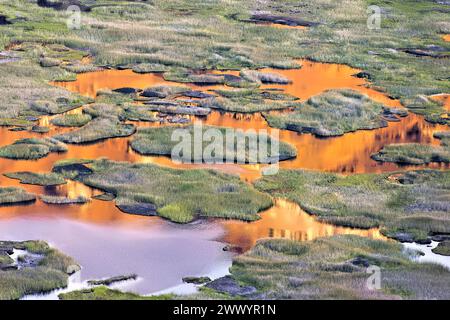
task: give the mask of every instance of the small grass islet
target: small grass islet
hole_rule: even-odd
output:
[[[44,203],[51,205],[67,205],[80,204],[84,204],[88,202],[89,200],[90,199],[84,196],[80,196],[72,198],[71,197],[57,196],[41,195],[40,198]]]
[[[37,173],[25,171],[23,172],[19,172],[5,173],[4,175],[9,178],[14,179],[20,180],[21,184],[28,184],[44,186],[54,186],[59,185],[66,184],[65,179],[61,175],[54,173]]]
[[[179,96],[186,92],[190,91],[189,87],[179,86],[174,86],[157,86],[149,87],[143,90],[141,94],[142,97],[153,98],[167,98]]]
[[[278,146],[278,150],[273,150],[274,138],[266,134],[259,134],[255,132],[249,133],[242,131],[230,132],[235,135],[232,142],[227,140],[227,128],[211,126],[201,126],[197,130],[195,126],[190,125],[188,126],[169,126],[154,128],[146,128],[140,129],[134,137],[130,144],[132,149],[141,154],[148,155],[163,155],[170,156],[175,147],[181,140],[172,139],[173,134],[177,129],[180,134],[185,133],[190,137],[194,136],[196,130],[206,137],[205,133],[217,134],[218,137],[222,137],[222,141],[203,139],[202,150],[198,155],[193,149],[198,146],[188,141],[189,150],[185,150],[179,155],[181,160],[189,162],[199,161],[202,162],[216,162],[223,163],[227,158],[234,162],[238,161],[244,163],[273,163],[289,159],[295,158],[297,153],[294,147],[285,142],[277,141]],[[265,143],[267,150],[267,154],[262,157],[258,156],[258,150]],[[244,142],[242,146],[243,152],[239,152],[238,148],[239,140]],[[248,142],[250,140],[257,142],[256,146]],[[206,151],[211,151],[210,156]]]
[[[45,100],[36,100],[31,102],[30,106],[31,110],[36,111],[39,113],[51,115],[62,114],[68,111],[79,108],[84,104],[90,102],[90,100],[86,98],[80,98],[76,100],[71,100],[67,98],[61,97],[54,99],[57,101]]]
[[[162,119],[156,116],[154,112],[149,108],[147,106],[134,104],[127,104],[123,106],[123,115],[126,120],[132,121],[136,121],[157,122],[162,121]]]
[[[446,256],[450,256],[450,240],[444,240],[438,244],[436,248],[432,249],[432,251],[433,253]]]
[[[258,213],[272,205],[272,199],[267,195],[260,192],[243,182],[237,177],[210,170],[176,170],[149,164],[136,164],[103,160],[96,160],[89,165],[93,172],[89,174],[78,175],[76,179],[89,186],[114,194],[116,198],[116,205],[125,212],[144,215],[157,215],[178,223],[187,223],[201,217],[216,217],[238,219],[249,221],[260,219]]]
[[[238,99],[235,101],[245,104],[245,100],[252,101],[257,101],[263,103],[265,102],[262,100],[270,100],[277,101],[281,100],[288,101],[293,101],[298,100],[298,98],[283,92],[283,89],[235,89],[231,90],[225,89],[217,89],[212,91],[225,98],[234,99]]]
[[[110,138],[120,137],[124,137],[132,135],[137,130],[133,124],[122,124],[117,118],[111,117],[100,117],[92,120],[82,127],[69,132],[57,135],[54,138],[65,143],[74,144],[80,144],[94,142]]]
[[[190,83],[195,84],[200,86],[204,86],[225,85],[231,87],[243,88],[254,87],[258,87],[260,83],[252,82],[248,81],[238,76],[230,74],[213,74],[202,72],[201,73],[184,68],[172,68],[172,69],[164,73],[163,76],[165,80],[170,81],[181,83]]]
[[[241,77],[251,82],[255,82],[261,84],[288,84],[293,82],[281,74],[262,72],[251,70],[244,70],[240,72]]]
[[[86,114],[66,114],[64,115],[58,116],[51,120],[51,123],[57,126],[66,127],[81,127],[87,124],[92,118],[90,115]]]
[[[213,91],[219,96],[206,97],[199,102],[199,106],[206,108],[215,109],[223,111],[245,113],[251,113],[274,110],[279,110],[297,107],[301,106],[296,97],[289,95],[278,89],[266,89],[248,88],[246,89],[235,89],[231,90],[227,89],[217,89]]]
[[[211,112],[211,108],[199,107],[197,103],[193,103],[190,101],[186,101],[186,102],[178,100],[177,102],[170,101],[164,100],[166,101],[148,101],[144,102],[145,106],[135,106],[133,109],[129,108],[129,111],[133,110],[139,112],[153,113],[157,112],[160,114],[177,114],[184,115],[203,116],[207,116]],[[152,116],[160,121],[163,119]]]
[[[115,198],[114,194],[108,193],[104,193],[102,194],[93,196],[92,198],[97,200],[104,201],[111,201],[115,199]]]
[[[0,187],[0,205],[11,205],[24,204],[28,203],[33,202],[36,200],[36,195],[28,192],[22,188],[16,187]]]
[[[34,122],[26,119],[10,118],[1,118],[0,121],[0,126],[13,126],[21,128],[25,128],[28,127],[33,126]]]
[[[48,133],[50,130],[50,128],[46,126],[43,126],[35,125],[31,127],[30,131],[36,133],[42,133],[40,134]]]
[[[100,286],[100,285],[104,286],[108,286],[115,283],[120,282],[134,280],[136,280],[138,276],[135,274],[131,274],[129,275],[125,275],[117,276],[105,279],[97,280],[89,280],[88,283],[89,285],[96,286]]]
[[[6,146],[0,147],[0,157],[4,158],[13,159],[34,160],[42,158],[46,156],[52,152],[67,152],[67,146],[63,143],[55,139],[51,138],[26,138],[24,139],[18,140],[11,144]]]
[[[276,128],[285,129],[302,133],[310,133],[323,137],[344,135],[346,133],[364,129],[374,129],[387,126],[387,122],[383,119],[382,115],[384,110],[383,105],[372,100],[367,96],[352,90],[330,90],[313,97],[291,112],[275,114],[264,114],[264,116],[270,126]]]
[[[185,283],[190,283],[198,285],[207,283],[212,281],[211,278],[207,277],[197,277],[189,276],[187,277],[183,277],[182,280]]]

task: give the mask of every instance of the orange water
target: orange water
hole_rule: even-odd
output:
[[[383,93],[368,87],[369,83],[364,79],[352,76],[361,71],[345,65],[334,64],[313,62],[305,60],[296,61],[302,66],[300,69],[277,70],[266,68],[259,71],[266,72],[273,72],[281,74],[285,76],[293,82],[288,85],[271,85],[269,86],[286,90],[284,91],[303,100],[318,94],[326,90],[345,88],[356,90],[369,96],[376,101],[383,103],[389,106],[401,106],[400,101],[391,99]]]
[[[314,217],[306,213],[296,204],[286,200],[281,199],[277,199],[274,206],[261,214],[262,219],[251,223],[231,220],[223,222],[226,232],[223,239],[225,242],[237,245],[245,251],[252,247],[260,238],[281,238],[299,241],[310,241],[320,237],[326,237],[345,234],[357,235],[374,239],[378,239],[387,240],[377,228],[365,230],[352,228],[340,227],[320,222]]]
[[[444,108],[446,111],[450,111],[450,94],[440,94],[432,96],[433,99],[442,103]]]
[[[390,123],[387,128],[350,133],[343,136],[325,139],[308,134],[300,134],[284,130],[271,129],[259,113],[248,115],[214,111],[206,118],[198,119],[206,124],[245,129],[251,128],[258,129],[266,129],[270,132],[278,133],[282,141],[290,143],[298,149],[298,156],[295,160],[285,161],[279,165],[283,168],[300,168],[347,173],[379,172],[395,170],[399,168],[396,164],[375,162],[370,158],[371,154],[376,152],[388,143],[415,142],[433,144],[439,144],[438,140],[433,138],[433,132],[447,130],[445,126],[433,125],[426,122],[420,117],[412,114],[397,123]],[[401,107],[399,101],[391,99],[383,93],[370,88],[366,80],[354,77],[359,70],[343,65],[311,62],[306,60],[296,61],[302,65],[302,69],[284,70],[262,69],[263,72],[274,72],[284,75],[293,82],[288,85],[264,85],[263,88],[279,88],[303,100],[329,89],[346,88],[357,90],[368,95],[375,100],[394,107]],[[73,82],[60,82],[55,84],[76,92],[93,97],[99,89],[113,89],[128,86],[142,89],[154,85],[174,85],[175,83],[166,81],[158,74],[138,74],[128,70],[108,70],[104,71],[82,74]],[[207,167],[220,168],[228,172],[235,172],[248,180],[259,178],[261,166],[255,165],[217,165]],[[132,157],[136,161],[157,163],[163,165],[180,168],[193,168],[195,165],[175,165],[167,157],[148,157],[132,156],[121,152],[126,160]],[[205,90],[213,89],[218,86],[210,86],[202,87],[190,85],[196,89]],[[110,154],[101,154],[109,157],[120,158],[119,154],[111,150]],[[130,152],[127,146],[118,146],[121,142],[116,141],[116,148]],[[215,71],[219,74],[229,73],[237,75],[237,71]],[[430,167],[440,167],[440,165],[431,164]]]
[[[72,92],[76,92],[89,97],[94,98],[97,96],[97,92],[103,89],[108,89],[112,90],[125,87],[130,87],[138,89],[144,89],[151,86],[162,85],[176,85],[187,86],[195,89],[204,90],[205,86],[199,86],[192,84],[181,84],[174,82],[164,80],[161,74],[150,73],[142,74],[134,73],[131,69],[123,70],[112,70],[103,70],[101,71],[78,74],[75,81],[67,81],[69,82],[59,81],[51,82],[51,84],[64,88]],[[223,88],[223,86],[208,86],[207,89],[214,89]]]
[[[303,100],[327,90],[333,89],[344,88],[353,89],[368,95],[373,99],[389,106],[401,106],[399,101],[391,99],[383,93],[370,88],[366,80],[351,76],[361,71],[345,65],[312,62],[306,60],[297,60],[296,62],[303,67],[299,69],[293,69],[283,70],[266,68],[259,70],[263,72],[272,72],[284,75],[293,82],[287,85],[283,85],[271,84],[262,86],[262,88],[278,88],[282,89],[286,92]],[[116,89],[124,87],[131,87],[141,89],[152,86],[159,85],[181,85],[177,83],[164,80],[161,74],[141,74],[135,73],[131,70],[105,70],[101,71],[85,73],[77,75],[77,80],[65,82],[60,81],[56,82],[52,82],[52,84],[65,88],[70,91],[79,93],[86,96],[95,97],[98,91],[104,89]],[[200,86],[193,84],[180,84],[199,90],[210,90],[220,88],[224,86]],[[228,74],[239,75],[238,71],[214,71],[213,74]]]
[[[411,114],[399,122],[389,123],[389,127],[373,130],[358,131],[338,137],[323,139],[310,134],[299,134],[294,132],[269,128],[260,113],[250,114],[239,114],[213,111],[209,116],[197,119],[206,124],[237,128],[266,129],[271,132],[278,133],[281,140],[292,144],[298,149],[298,158],[281,162],[279,167],[296,169],[300,168],[345,173],[383,172],[406,168],[392,164],[376,162],[370,159],[370,155],[389,143],[408,142],[417,142],[431,144],[439,144],[439,140],[433,138],[433,132],[447,130],[445,126],[428,124],[422,117]],[[262,219],[254,223],[247,223],[231,221],[223,222],[226,230],[225,240],[247,249],[260,237],[285,237],[301,240],[310,240],[316,237],[334,234],[353,233],[376,238],[381,237],[377,230],[356,230],[331,226],[320,222],[303,212],[297,205],[278,199],[273,208],[262,214]],[[243,179],[251,181],[261,176],[261,165],[179,165],[174,163],[167,157],[143,156],[132,151],[129,146],[129,142],[132,137],[110,139],[87,145],[69,145],[69,152],[58,154],[54,153],[45,158],[34,161],[0,159],[0,173],[22,171],[45,172],[51,170],[53,163],[58,160],[70,158],[93,158],[106,157],[113,160],[143,163],[153,163],[178,168],[188,168],[211,167],[240,175]],[[293,81],[290,85],[265,85],[264,88],[281,88],[303,100],[326,90],[336,88],[351,88],[367,94],[376,100],[391,106],[400,106],[399,102],[391,99],[384,94],[369,88],[367,81],[351,76],[359,71],[346,66],[311,62],[299,59],[302,68],[295,70],[277,70],[265,69],[261,71],[281,73]],[[51,206],[38,201],[34,204],[26,206],[0,207],[0,219],[5,219],[25,216],[31,212],[39,212],[46,217],[62,213],[80,221],[104,224],[112,222],[139,225],[143,218],[120,213],[113,203],[94,200],[84,205],[62,206]],[[158,74],[138,74],[128,70],[106,70],[104,71],[81,74],[73,82],[58,82],[54,84],[90,97],[95,97],[99,90],[126,87],[144,88],[155,85],[175,85],[176,83],[166,81]],[[23,185],[27,190],[40,194],[50,194],[74,196],[81,195],[89,197],[99,193],[76,182],[70,182],[66,185],[50,188]],[[18,139],[33,136],[49,136],[72,129],[55,127],[50,124],[51,117],[43,117],[40,121],[40,125],[48,125],[52,128],[48,134],[9,131],[6,127],[0,128],[0,145],[7,145]],[[19,185],[18,181],[0,176],[0,185]],[[202,86],[188,85],[199,90],[210,90],[221,86]],[[160,124],[135,122],[136,126],[156,126]],[[81,108],[70,112],[74,113],[81,112]],[[444,167],[432,163],[431,167]]]

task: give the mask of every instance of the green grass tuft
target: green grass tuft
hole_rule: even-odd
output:
[[[66,183],[65,179],[59,175],[55,173],[44,173],[22,172],[16,172],[12,173],[5,173],[4,175],[9,178],[14,179],[20,180],[21,183],[25,184],[29,184],[45,186],[50,186],[61,185]]]
[[[234,176],[224,174],[209,170],[176,170],[149,164],[135,164],[105,160],[96,160],[89,166],[94,170],[92,174],[81,175],[77,177],[84,184],[116,195],[116,204],[126,212],[148,215],[158,214],[174,221],[183,223],[192,221],[196,217],[219,217],[246,220],[250,221],[259,219],[258,213],[272,205],[271,197],[257,191]]]

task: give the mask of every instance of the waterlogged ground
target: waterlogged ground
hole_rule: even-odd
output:
[[[320,222],[314,217],[306,213],[295,203],[282,199],[277,199],[274,206],[261,214],[261,220],[251,223],[230,220],[222,222],[225,232],[222,239],[226,242],[240,247],[244,251],[248,250],[255,245],[256,241],[263,238],[279,238],[297,241],[310,241],[322,237],[328,237],[336,235],[356,235],[373,239],[384,240],[388,240],[380,232],[377,228],[363,230],[363,229],[340,227]]]
[[[373,160],[369,157],[385,145],[395,143],[407,143],[411,142],[440,145],[440,140],[433,137],[433,133],[448,130],[448,126],[433,124],[425,121],[423,117],[411,114],[397,122],[390,122],[388,127],[372,130],[362,130],[337,137],[324,139],[310,134],[299,134],[295,132],[270,128],[260,113],[247,114],[213,111],[206,117],[191,117],[190,120],[196,120],[206,124],[233,128],[265,130],[279,136],[282,141],[289,143],[296,147],[299,156],[294,159],[281,162],[279,167],[289,169],[302,168],[350,174],[350,173],[381,172],[412,168],[390,163],[381,163]],[[262,88],[279,88],[303,101],[326,90],[345,88],[353,89],[368,95],[374,100],[391,107],[401,107],[400,101],[392,99],[380,92],[368,87],[368,82],[364,79],[354,77],[360,71],[343,65],[319,63],[303,60],[296,61],[301,65],[301,69],[282,70],[262,69],[263,72],[275,72],[288,78],[293,83],[285,85],[263,85]],[[95,97],[99,90],[129,87],[143,89],[150,86],[161,85],[177,85],[177,83],[165,81],[160,74],[138,74],[128,70],[106,70],[78,75],[77,80],[69,82],[54,82],[54,84],[89,97]],[[149,162],[179,168],[193,168],[194,166],[183,164],[179,166],[166,157],[138,156],[128,149],[128,139],[114,139],[115,150],[104,155],[111,159],[138,162]],[[248,165],[234,166],[224,165],[222,166],[209,166],[238,174],[243,178],[250,181],[260,177],[261,165]],[[186,84],[197,90],[210,91],[224,86],[201,86]],[[444,168],[449,166],[440,164],[431,164],[427,167]],[[154,123],[138,123],[138,125],[156,126]],[[217,73],[234,74],[231,71]],[[447,96],[440,96],[435,99],[443,99]]]
[[[231,254],[222,250],[224,244],[216,240],[222,236],[223,232],[219,225],[203,223],[186,226],[182,226],[164,222],[160,219],[127,215],[118,211],[114,206],[94,201],[89,206],[64,208],[39,205],[32,207],[22,207],[18,210],[1,208],[0,232],[4,238],[17,240],[30,239],[46,239],[49,243],[73,257],[82,267],[82,271],[73,278],[72,289],[86,280],[107,278],[112,276],[135,273],[139,275],[138,281],[128,281],[121,289],[142,294],[152,293],[182,284],[182,277],[194,275],[199,276],[204,275],[214,278],[227,274],[231,261]]]
[[[117,275],[136,273],[140,277],[136,280],[120,284],[119,289],[144,294],[165,292],[192,293],[195,288],[191,285],[183,285],[182,278],[188,276],[208,276],[213,279],[226,275],[236,252],[221,250],[229,244],[239,253],[251,248],[258,239],[269,237],[305,241],[312,240],[319,237],[346,234],[358,235],[376,239],[385,239],[377,229],[366,230],[338,227],[320,222],[300,209],[298,205],[284,200],[277,200],[274,206],[261,214],[262,219],[253,223],[215,219],[207,221],[205,220],[186,225],[174,224],[155,217],[144,217],[124,214],[116,208],[112,202],[93,200],[89,203],[81,206],[50,206],[40,202],[28,206],[0,207],[0,233],[4,238],[13,240],[34,239],[45,239],[51,244],[72,257],[82,266],[82,270],[71,278],[71,290],[86,287],[86,280],[106,278]],[[91,196],[96,194],[86,187],[71,183],[67,188],[69,194]],[[55,294],[41,296],[35,295],[27,298],[56,298]]]
[[[32,105],[38,101],[53,102],[65,97],[78,106],[76,93],[95,99],[100,91],[125,87],[142,89],[156,85],[179,85],[162,77],[182,78],[185,70],[195,77],[210,73],[239,76],[238,70],[263,68],[261,73],[275,72],[292,81],[288,84],[261,84],[260,89],[279,89],[304,101],[329,89],[354,89],[389,107],[401,107],[400,100],[411,113],[379,129],[358,131],[331,138],[319,138],[314,135],[270,128],[261,113],[248,114],[213,111],[206,117],[175,116],[204,124],[246,129],[265,129],[296,148],[298,157],[279,163],[280,169],[308,169],[346,174],[400,171],[422,168],[448,169],[448,165],[434,163],[410,166],[373,161],[370,156],[392,143],[418,143],[436,146],[438,152],[445,141],[433,138],[434,133],[448,130],[450,105],[448,80],[449,34],[447,7],[442,1],[373,1],[382,8],[382,29],[367,30],[366,1],[352,0],[344,2],[327,0],[303,2],[300,6],[294,1],[222,1],[204,2],[155,0],[150,2],[79,1],[83,8],[81,29],[67,30],[65,11],[46,6],[44,1],[18,1],[0,3],[2,36],[0,40],[1,94],[0,120],[4,124],[20,121],[30,123],[25,117],[38,114]],[[352,292],[356,278],[343,276],[335,271],[349,266],[349,258],[365,253],[386,271],[383,280],[393,280],[393,297],[415,297],[408,294],[432,290],[417,298],[447,297],[449,273],[435,266],[421,268],[400,254],[402,247],[393,241],[375,242],[367,238],[386,240],[377,228],[366,230],[339,227],[321,222],[304,212],[297,204],[276,198],[273,207],[261,214],[261,219],[252,223],[211,219],[180,226],[159,218],[129,215],[120,211],[113,203],[93,199],[84,205],[48,205],[38,199],[32,204],[0,207],[0,240],[43,239],[75,258],[84,268],[70,278],[68,290],[83,288],[89,279],[137,273],[139,279],[116,285],[121,289],[145,294],[159,292],[191,293],[194,286],[182,284],[182,276],[208,276],[215,278],[227,273],[235,252],[246,252],[237,258],[240,263],[232,275],[244,284],[250,279],[274,282],[264,289],[283,298],[331,298],[378,297]],[[53,153],[37,161],[0,159],[0,186],[19,186],[36,194],[91,198],[101,192],[72,181],[54,188],[24,185],[2,174],[17,171],[49,172],[56,161],[71,158],[99,158],[140,163],[153,163],[174,168],[190,169],[208,167],[239,175],[242,180],[252,182],[261,177],[263,165],[181,165],[173,163],[169,157],[141,156],[130,148],[131,137],[104,140],[84,145],[69,145],[66,153]],[[404,225],[421,228],[415,236],[428,236],[427,227],[448,234],[447,183],[435,178],[444,172],[433,171],[432,185],[419,185],[412,202],[393,193],[394,206],[410,205]],[[366,206],[387,204],[385,197],[364,199],[365,186],[371,195],[378,193],[362,181],[343,181],[345,191],[329,189],[325,183],[306,187],[324,202],[356,205],[363,200]],[[52,116],[40,117],[39,125],[50,129],[43,134],[0,127],[0,146],[8,145],[21,138],[50,137],[75,130],[51,125]],[[432,253],[434,242],[430,246],[411,244],[407,247],[425,252],[416,261],[441,263],[448,267],[448,258]],[[224,85],[181,84],[208,93],[218,89],[235,90]],[[298,264],[313,277],[322,275],[324,280],[308,287],[298,270]],[[410,173],[396,189],[423,176]],[[384,259],[384,254],[404,262],[401,269]],[[292,193],[281,182],[276,192],[280,197]],[[160,126],[159,122],[131,122],[138,127]],[[138,72],[159,69],[158,73],[137,74],[122,67],[132,68]],[[265,240],[255,245],[258,240],[265,237],[290,239],[295,241]],[[314,61],[335,62],[330,64],[291,59],[305,56]],[[403,287],[396,282],[403,276],[411,286]],[[266,107],[273,102],[264,100],[263,107],[254,102],[250,108]],[[388,177],[392,183],[400,183],[399,174]],[[288,116],[292,110],[270,111]],[[365,281],[365,269],[355,274]],[[82,107],[66,113],[82,114]],[[56,299],[58,290],[44,297]],[[357,258],[352,270],[365,261]],[[253,253],[262,264],[255,267]],[[94,72],[100,65],[110,69]],[[45,83],[57,79],[74,81]],[[364,237],[341,237],[345,233]],[[361,211],[358,218],[371,215]],[[300,186],[291,180],[291,187]]]
[[[181,278],[185,276],[209,276],[214,279],[228,273],[233,253],[221,250],[228,243],[241,252],[250,249],[258,239],[269,237],[304,241],[341,234],[352,234],[377,239],[385,239],[377,229],[363,230],[339,227],[319,222],[295,204],[282,199],[276,199],[274,207],[262,213],[261,220],[251,223],[236,221],[208,220],[187,225],[177,225],[158,218],[128,215],[119,211],[112,202],[93,200],[84,205],[54,206],[45,204],[39,200],[33,204],[22,206],[0,207],[0,233],[5,240],[43,239],[74,258],[82,265],[83,269],[72,282],[73,288],[79,288],[87,280],[132,273],[138,274],[138,280],[125,283],[119,288],[143,294],[172,291],[189,293],[193,286],[183,286]],[[293,145],[298,151],[298,158],[279,163],[281,168],[301,168],[343,173],[382,172],[420,167],[401,167],[392,163],[378,163],[369,156],[390,143],[411,142],[439,145],[440,141],[432,137],[435,132],[446,131],[448,127],[427,123],[421,116],[410,114],[396,122],[390,122],[387,128],[359,131],[332,138],[319,138],[314,135],[270,128],[260,113],[244,114],[214,111],[206,117],[189,117],[205,124],[244,129],[264,129],[279,135],[280,139]],[[23,171],[42,172],[50,171],[55,161],[72,158],[95,158],[106,157],[112,160],[157,164],[182,169],[209,167],[240,175],[242,180],[253,181],[261,176],[262,165],[205,165],[175,164],[167,157],[143,156],[136,153],[129,147],[130,138],[116,138],[85,145],[69,145],[68,152],[61,154],[53,153],[43,159],[32,161],[0,159],[0,173]],[[360,71],[343,65],[317,63],[301,60],[302,69],[276,70],[293,82],[287,85],[263,85],[267,88],[278,88],[303,100],[329,89],[351,88],[366,94],[375,100],[391,107],[400,107],[400,102],[368,87],[368,81],[352,76]],[[176,83],[165,81],[160,74],[138,74],[128,70],[106,70],[78,75],[76,81],[51,83],[94,99],[99,90],[129,87],[142,89],[155,85],[176,85]],[[37,194],[92,197],[101,193],[71,180],[65,185],[50,187],[23,185],[2,175],[0,185],[19,186]],[[70,128],[55,127],[50,123],[51,117],[42,117],[39,125],[50,126],[50,131],[44,134],[32,133],[26,131],[14,132],[4,127],[0,127],[0,145],[7,145],[20,138],[49,136],[70,131]],[[224,87],[188,85],[197,90],[207,91]],[[158,123],[132,122],[138,126],[158,126]],[[443,168],[447,166],[431,163],[426,167]],[[81,113],[80,107],[69,113]],[[262,72],[275,72],[263,68]],[[438,95],[435,99],[448,99]],[[54,294],[46,297],[56,298]]]

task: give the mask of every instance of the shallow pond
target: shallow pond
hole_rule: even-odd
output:
[[[300,209],[298,205],[285,200],[277,199],[273,208],[261,213],[261,220],[251,223],[216,219],[202,220],[186,225],[175,224],[155,217],[144,217],[124,214],[117,209],[112,202],[93,200],[86,205],[56,206],[48,205],[41,202],[28,206],[0,207],[0,234],[3,239],[14,240],[43,239],[72,257],[82,265],[82,271],[71,277],[70,289],[79,289],[87,286],[86,281],[133,273],[138,274],[139,280],[116,284],[118,288],[143,294],[166,292],[189,293],[196,289],[191,285],[183,285],[182,276],[206,276],[217,278],[227,274],[234,253],[222,250],[227,243],[246,251],[260,238],[285,238],[301,241],[313,240],[318,237],[340,234],[353,234],[378,239],[384,239],[377,229],[366,230],[338,227],[320,222]],[[60,290],[43,296],[35,295],[26,298],[56,298]]]
[[[270,128],[260,113],[244,114],[214,111],[206,117],[191,117],[191,119],[201,121],[205,124],[246,129],[265,129],[279,135],[280,139],[295,146],[298,152],[297,158],[279,163],[281,168],[296,169],[300,168],[336,172],[347,174],[370,172],[383,172],[401,169],[420,168],[417,166],[411,167],[388,163],[376,162],[370,158],[371,154],[378,152],[386,144],[414,142],[439,145],[440,141],[432,137],[435,132],[448,130],[447,126],[430,124],[420,116],[411,114],[397,122],[390,122],[388,127],[372,130],[362,130],[331,138],[320,138],[310,134],[300,134],[295,132]],[[275,72],[283,75],[293,82],[287,85],[263,85],[262,88],[278,88],[303,100],[329,89],[350,88],[366,94],[375,100],[391,107],[401,106],[398,100],[393,100],[384,94],[369,87],[366,80],[353,76],[360,71],[344,65],[321,63],[299,60],[300,69],[281,70],[267,69],[259,70],[265,72]],[[115,89],[126,86],[142,89],[154,85],[176,85],[176,83],[164,80],[160,74],[138,74],[128,70],[107,70],[79,75],[76,81],[53,83],[71,91],[93,97],[102,89]],[[166,157],[139,156],[128,147],[129,138],[114,140],[115,149],[103,148],[103,152],[109,150],[108,154],[98,154],[112,159],[139,162],[149,162],[177,168],[198,168],[200,165],[176,164]],[[243,178],[250,181],[260,177],[263,166],[257,165],[230,165],[206,166],[238,174]],[[189,84],[194,90],[215,90],[218,86],[200,86]],[[448,165],[435,163],[426,166],[436,168],[448,168]],[[238,75],[237,71],[216,71],[215,74],[229,74]],[[82,149],[98,149],[97,145],[111,143],[106,141]],[[137,123],[137,125],[155,126],[154,123]],[[97,152],[85,150],[86,157]],[[447,96],[440,96],[436,99],[443,99]]]
[[[145,294],[159,292],[191,290],[192,286],[182,286],[182,276],[209,276],[214,278],[226,274],[233,254],[222,250],[227,242],[247,251],[258,239],[268,237],[285,238],[303,241],[336,234],[356,234],[377,239],[384,239],[377,229],[361,230],[339,227],[321,223],[301,210],[297,204],[276,198],[275,206],[261,214],[262,219],[252,223],[236,221],[209,220],[186,225],[177,225],[155,217],[144,217],[128,215],[119,211],[112,202],[94,200],[84,205],[54,206],[45,204],[40,201],[30,205],[0,207],[0,239],[11,240],[41,239],[49,242],[77,260],[83,267],[82,272],[70,280],[73,288],[80,288],[86,280],[132,273],[137,273],[140,279],[122,284],[119,288]],[[380,172],[409,168],[372,161],[370,155],[389,143],[412,142],[439,144],[439,140],[433,138],[433,133],[448,128],[424,122],[423,118],[412,114],[382,129],[360,131],[333,138],[321,139],[309,134],[299,134],[291,131],[270,129],[260,113],[252,114],[237,114],[213,111],[209,116],[195,119],[207,124],[238,128],[266,129],[278,132],[281,140],[291,143],[298,149],[298,158],[280,163],[280,168],[303,168],[343,173]],[[178,168],[211,167],[239,175],[248,182],[260,177],[262,165],[176,165],[167,157],[142,156],[132,151],[129,145],[130,138],[117,138],[86,145],[69,145],[68,153],[54,154],[36,161],[0,160],[0,173],[22,171],[45,172],[51,170],[54,161],[69,158],[92,158],[107,157],[113,160],[158,164]],[[369,95],[374,99],[390,106],[399,106],[399,102],[368,87],[365,80],[351,76],[360,71],[346,66],[318,63],[301,60],[302,69],[288,70],[263,69],[262,71],[281,73],[293,81],[290,85],[264,85],[268,88],[281,88],[303,100],[328,89],[339,88],[352,88]],[[177,83],[165,81],[160,74],[138,74],[128,70],[106,70],[78,75],[77,80],[72,82],[58,82],[54,84],[90,97],[95,97],[100,89],[115,89],[123,87],[145,88],[153,85]],[[48,187],[25,185],[0,175],[0,186],[19,185],[36,194],[64,195],[74,197],[80,195],[91,197],[99,192],[78,183],[69,181],[67,185]],[[10,144],[18,139],[33,136],[51,136],[71,129],[54,127],[50,123],[51,117],[42,117],[39,125],[50,125],[50,133],[41,134],[24,131],[16,132],[0,127],[0,145]],[[203,90],[215,89],[223,86],[205,86],[188,85],[194,89]],[[135,122],[139,126],[153,126],[158,124]],[[445,167],[432,163],[429,167]],[[81,112],[81,108],[70,112]],[[45,296],[55,298],[55,294]]]
[[[147,294],[180,285],[182,277],[206,275],[215,278],[225,275],[231,263],[231,254],[222,250],[224,244],[216,240],[223,236],[223,230],[220,225],[203,222],[183,226],[167,222],[155,217],[142,217],[123,214],[110,202],[93,201],[85,206],[47,206],[41,203],[28,207],[1,208],[0,233],[2,239],[16,240],[43,239],[72,257],[83,267],[74,285],[90,279],[99,279],[119,275],[134,273],[139,275],[138,281],[126,282],[126,289],[143,294]]]

